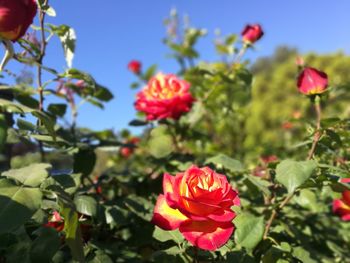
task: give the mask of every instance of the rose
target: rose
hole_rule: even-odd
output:
[[[343,221],[350,221],[350,190],[347,190],[342,193],[342,197],[341,199],[337,199],[333,201],[333,212],[338,215],[340,216]],[[350,178],[344,178],[340,181],[343,183],[350,183]]]
[[[189,91],[190,85],[189,83],[178,78],[172,74],[164,74],[160,73],[149,80],[148,84],[142,91],[137,94],[137,99],[135,103],[135,107],[137,110],[145,113],[148,120],[165,119],[169,118],[178,119],[182,114],[187,112],[191,109],[194,99]]]
[[[35,0],[0,0],[0,38],[15,41],[22,37],[25,33],[30,25],[32,23],[37,11],[37,5]]]
[[[263,30],[262,32],[262,28],[259,24],[249,25],[248,23],[244,29],[241,34],[242,38],[244,43],[248,44],[252,44],[254,43],[261,38],[264,34]]]
[[[141,62],[140,62],[136,60],[131,60],[133,61],[130,61],[128,65],[128,69],[132,72],[136,74],[140,74],[142,65]]]
[[[57,211],[54,211],[52,216],[49,221],[49,222],[44,225],[45,227],[49,227],[53,228],[58,232],[59,232],[63,231],[64,227],[64,221],[63,219]]]
[[[44,227],[54,228],[57,232],[62,232],[64,229],[65,224],[64,220],[59,213],[60,212],[54,211],[51,217],[50,218],[48,223],[44,224]],[[91,231],[92,227],[90,224],[82,223],[88,220],[87,216],[78,213],[80,229],[81,231],[83,240],[86,242],[91,238]]]
[[[231,207],[235,205],[238,206],[240,203],[237,192],[233,190],[225,176],[215,172],[208,167],[200,168],[193,166],[183,173],[178,173],[175,177],[168,174],[164,174],[163,179],[163,190],[164,194],[159,195],[154,211],[152,222],[164,230],[173,230],[178,228],[186,240],[187,240],[193,245],[205,250],[215,250],[226,243],[234,231],[234,226],[232,222],[236,215]]]
[[[326,91],[326,90],[328,86],[328,77],[326,73],[311,67],[305,67],[298,77],[297,84],[299,91],[300,92],[306,95],[311,95],[320,94]]]
[[[131,147],[128,146],[124,147],[121,148],[120,153],[123,157],[127,159],[128,158],[134,153],[134,146],[139,143],[140,141],[140,139],[136,137],[132,137],[132,138],[126,141],[126,144],[132,144],[133,146]]]

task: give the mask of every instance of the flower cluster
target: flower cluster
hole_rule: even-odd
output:
[[[163,194],[159,195],[154,211],[152,222],[164,230],[170,230],[179,229],[182,234],[191,244],[205,250],[215,250],[226,243],[234,231],[234,226],[232,222],[236,215],[231,206],[240,206],[240,201],[237,193],[231,186],[224,175],[216,173],[208,167],[200,168],[193,166],[183,173],[178,173],[175,177],[164,173],[163,182]]]

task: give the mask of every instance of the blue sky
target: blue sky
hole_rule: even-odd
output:
[[[88,105],[82,107],[78,119],[78,125],[90,127],[96,130],[110,128],[117,130],[127,127],[128,122],[136,116],[133,107],[135,91],[130,90],[129,85],[136,79],[127,69],[127,63],[132,59],[139,59],[145,67],[155,63],[162,72],[176,72],[178,68],[174,61],[166,57],[170,50],[161,42],[166,33],[162,22],[168,15],[172,7],[176,7],[179,13],[185,13],[190,16],[192,25],[208,29],[208,34],[198,45],[202,60],[212,60],[220,58],[215,55],[213,43],[215,29],[220,28],[223,34],[234,33],[240,33],[246,23],[261,23],[266,34],[258,43],[256,52],[250,51],[247,55],[253,62],[257,57],[271,54],[277,45],[284,44],[299,48],[301,52],[314,51],[320,53],[332,52],[343,50],[348,54],[350,47],[350,1],[346,0],[329,1],[325,0],[295,0],[291,1],[263,0],[218,0],[214,1],[204,0],[151,0],[147,1],[137,0],[105,0],[101,1],[83,0],[50,0],[51,4],[57,12],[56,18],[49,18],[47,22],[54,24],[67,24],[73,27],[76,31],[78,39],[76,52],[73,66],[91,73],[97,81],[106,86],[114,93],[115,99],[108,103],[103,111]],[[59,70],[63,70],[65,66],[63,54],[57,40],[48,45],[48,55],[45,59],[46,64]],[[18,65],[11,61],[10,68],[18,69]]]

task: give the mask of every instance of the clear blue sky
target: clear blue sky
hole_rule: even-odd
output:
[[[171,8],[176,7],[179,13],[185,13],[190,16],[192,25],[208,29],[208,35],[198,45],[203,60],[212,60],[217,58],[213,46],[214,30],[220,28],[223,34],[234,33],[240,33],[246,23],[261,23],[266,34],[258,43],[256,52],[249,51],[248,57],[253,60],[257,57],[271,54],[277,45],[286,44],[296,47],[302,52],[314,51],[321,53],[343,50],[348,53],[350,46],[350,0],[331,1],[327,0],[297,0],[289,1],[267,0],[218,0],[214,1],[204,0],[127,0],[105,0],[101,1],[83,0],[50,0],[51,4],[57,12],[57,17],[49,18],[48,22],[55,24],[67,24],[73,27],[76,31],[78,39],[76,52],[73,66],[91,73],[97,81],[106,86],[114,93],[115,99],[107,104],[104,111],[84,104],[78,119],[78,124],[96,129],[114,128],[116,130],[126,127],[128,123],[135,115],[133,104],[135,92],[129,89],[130,83],[135,80],[134,76],[128,71],[126,65],[132,59],[138,59],[146,66],[156,63],[162,72],[172,72],[177,70],[177,65],[173,60],[166,58],[168,50],[161,40],[166,33],[162,22],[168,15]],[[55,42],[48,46],[48,55],[45,61],[48,66],[63,70],[65,64],[60,46]],[[12,63],[11,67],[17,67]]]

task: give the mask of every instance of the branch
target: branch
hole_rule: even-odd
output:
[[[316,147],[319,140],[321,136],[321,119],[322,113],[321,115],[320,97],[318,94],[314,99],[314,104],[316,115],[316,132],[315,132],[312,145],[307,157],[307,160],[311,160],[315,152]],[[285,206],[289,203],[290,200],[294,197],[295,193],[295,191],[294,191],[287,196],[278,207],[278,208],[273,210],[269,219],[266,225],[264,233],[264,239],[268,238],[267,237],[273,222],[277,216],[278,212]]]

